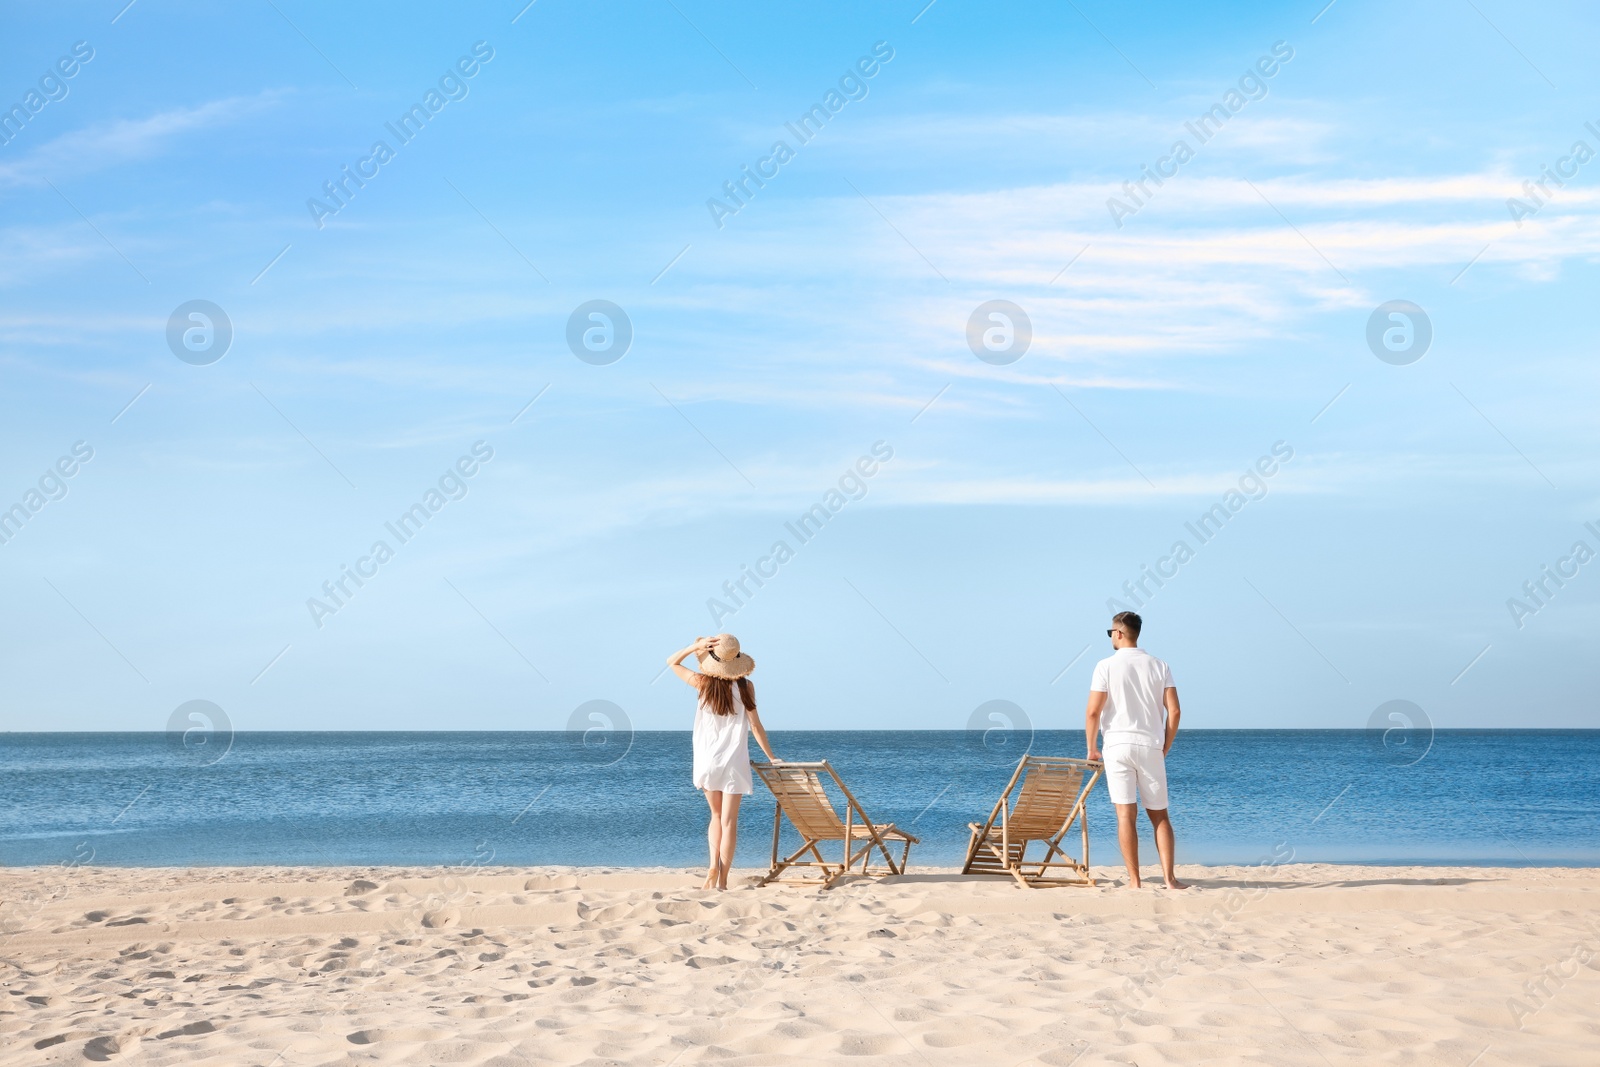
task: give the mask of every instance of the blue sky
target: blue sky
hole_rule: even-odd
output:
[[[0,146],[0,504],[27,514],[0,549],[5,729],[160,729],[183,701],[214,700],[240,729],[561,728],[584,701],[613,700],[638,728],[686,728],[692,706],[663,657],[713,627],[712,598],[760,665],[755,678],[771,728],[961,727],[984,701],[1013,700],[1040,727],[1076,727],[1112,600],[1184,539],[1194,554],[1145,602],[1146,645],[1171,662],[1193,727],[1361,727],[1384,701],[1413,700],[1437,726],[1595,726],[1598,563],[1578,564],[1574,543],[1600,551],[1593,346],[1600,162],[1574,159],[1575,141],[1600,151],[1590,9],[1497,2],[1186,5],[899,3],[763,6],[673,2],[417,5],[112,3],[7,11],[0,104],[37,105]],[[223,359],[192,366],[167,347],[168,318],[193,299],[220,305],[234,330]],[[634,335],[622,359],[596,366],[568,349],[568,317],[592,299],[623,307]],[[1367,346],[1368,318],[1392,299],[1420,305],[1434,333],[1422,359],[1393,366]],[[968,316],[991,299],[1021,306],[1033,332],[1022,358],[996,366],[968,348]],[[892,454],[806,544],[785,530],[877,445]],[[492,453],[415,535],[403,545],[386,529],[480,443]],[[1186,530],[1276,447],[1291,453],[1205,544]],[[719,227],[707,203],[782,140],[793,155]],[[1184,138],[1193,155],[1119,221],[1107,207]],[[393,154],[340,206],[322,192],[381,139]],[[721,590],[782,540],[794,554],[737,605]],[[805,144],[786,129],[844,80],[850,97]],[[330,615],[307,608],[348,565],[377,570]],[[433,89],[439,110],[403,145],[387,127]],[[1531,179],[1550,194],[1517,226],[1506,203]],[[1533,603],[1523,590],[1547,566],[1578,570]],[[1185,126],[1219,103],[1228,120],[1202,144]],[[94,454],[66,479],[46,475],[81,440]],[[383,539],[393,558],[360,564]]]

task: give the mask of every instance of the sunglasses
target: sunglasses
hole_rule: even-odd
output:
[[[1106,632],[1108,637],[1113,636],[1119,633],[1124,633],[1125,636],[1125,632],[1117,629],[1108,629]]]

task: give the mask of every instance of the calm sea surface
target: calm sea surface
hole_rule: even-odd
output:
[[[690,734],[648,731],[590,746],[571,733],[402,733],[243,733],[226,749],[185,749],[162,734],[0,734],[0,865],[473,864],[689,865],[705,863],[705,803],[690,783]],[[1600,731],[1447,731],[1389,746],[1365,731],[1184,731],[1168,765],[1181,862],[1254,863],[1292,850],[1296,861],[1600,864]],[[1021,741],[957,731],[773,732],[777,752],[789,759],[830,759],[876,821],[893,821],[923,838],[911,860],[937,866],[960,863],[970,820],[983,820],[1015,766]],[[772,804],[760,783],[743,810],[739,864],[757,866],[770,851]],[[1091,801],[1092,859],[1117,863],[1112,810],[1101,783]],[[1081,733],[1041,730],[1030,741],[1034,754],[1081,756]]]

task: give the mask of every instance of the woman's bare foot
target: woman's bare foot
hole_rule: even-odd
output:
[[[714,873],[708,873],[704,882],[701,888],[707,890],[717,888],[716,881]]]
[[[1175,878],[1166,880],[1165,888],[1175,890],[1182,890],[1190,888],[1189,884]]]

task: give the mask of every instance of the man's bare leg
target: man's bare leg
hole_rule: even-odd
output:
[[[1177,878],[1175,871],[1175,838],[1167,809],[1146,810],[1152,826],[1166,885],[1170,889],[1185,889],[1189,886]],[[1119,839],[1121,834],[1120,817],[1121,813],[1119,809]],[[1135,821],[1130,818],[1130,824]]]
[[[1117,813],[1118,841],[1128,874],[1127,888],[1141,888],[1137,818],[1138,808],[1137,802],[1132,804],[1114,804]]]

